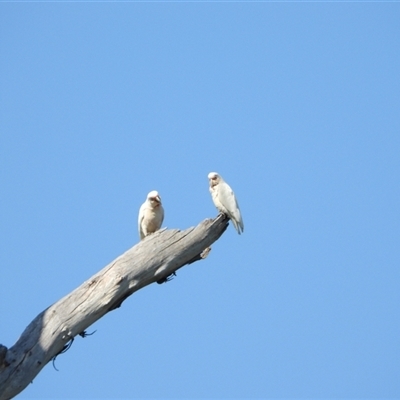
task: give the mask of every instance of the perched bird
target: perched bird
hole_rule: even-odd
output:
[[[140,240],[152,233],[160,229],[164,218],[164,210],[161,203],[161,199],[157,191],[151,191],[147,196],[146,201],[140,206],[138,221],[138,225]]]
[[[215,172],[208,173],[208,177],[210,185],[209,189],[215,206],[220,212],[228,216],[232,221],[236,230],[240,234],[243,232],[244,228],[243,222],[241,214],[238,203],[234,194],[231,188],[223,179],[219,174]]]

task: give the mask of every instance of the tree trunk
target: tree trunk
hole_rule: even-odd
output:
[[[228,226],[228,219],[221,214],[214,220],[206,219],[197,226],[184,231],[174,230],[161,230],[147,237],[120,256],[72,292],[43,311],[30,323],[14,346],[8,349],[0,344],[0,400],[7,400],[17,395],[30,383],[46,364],[62,351],[78,333],[84,336],[84,331],[91,325],[111,310],[120,307],[123,301],[136,291],[154,282],[162,283],[179,268],[203,258],[208,254],[208,247],[220,237]]]

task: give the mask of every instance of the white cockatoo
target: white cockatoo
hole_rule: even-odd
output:
[[[231,188],[223,179],[219,174],[215,172],[208,173],[208,177],[210,185],[209,189],[215,206],[220,212],[228,216],[232,221],[236,230],[240,234],[243,232],[244,228],[243,222],[239,206],[234,193]]]
[[[147,196],[146,200],[141,206],[139,211],[138,224],[139,235],[141,241],[145,237],[154,232],[160,229],[164,218],[164,211],[158,191],[151,191]]]

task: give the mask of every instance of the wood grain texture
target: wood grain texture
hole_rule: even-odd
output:
[[[220,214],[214,220],[206,219],[198,225],[183,231],[175,230],[161,230],[147,237],[120,256],[72,292],[43,311],[30,323],[16,343],[10,348],[0,345],[0,400],[10,399],[22,391],[36,376],[46,364],[62,351],[65,346],[77,335],[82,333],[91,325],[111,310],[119,307],[125,299],[138,290],[152,283],[165,280],[165,278],[183,266],[204,258],[209,251],[208,247],[222,236],[228,225],[228,218]]]

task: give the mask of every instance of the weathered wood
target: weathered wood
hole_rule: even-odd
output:
[[[5,358],[8,348],[0,344],[0,369],[4,367],[6,365],[5,360]]]
[[[181,267],[205,257],[209,251],[208,247],[219,238],[228,226],[228,219],[222,214],[213,220],[208,219],[195,226],[184,231],[174,230],[162,230],[150,235],[120,256],[69,294],[42,312],[30,323],[14,346],[8,349],[0,344],[0,400],[10,399],[18,394],[28,385],[47,363],[60,353],[63,349],[76,335],[81,334],[92,324],[110,311],[120,306],[124,300],[136,291],[154,282],[161,281]]]

